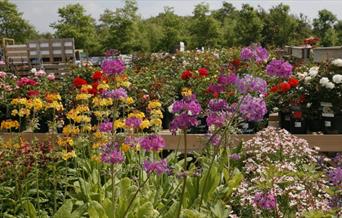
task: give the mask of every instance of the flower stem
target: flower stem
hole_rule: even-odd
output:
[[[112,190],[112,203],[114,209],[115,206],[115,175],[114,164],[112,164],[111,169],[111,174]]]
[[[181,213],[181,210],[184,198],[185,191],[187,178],[186,172],[187,168],[187,134],[186,130],[187,129],[183,130],[184,136],[184,166],[183,168],[184,172],[184,176],[182,189],[181,196],[179,204],[179,207],[177,213],[177,218],[179,218]]]

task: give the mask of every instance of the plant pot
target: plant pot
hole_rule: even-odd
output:
[[[261,131],[263,129],[268,127],[269,121],[269,113],[268,113],[264,116],[263,120],[260,121],[255,123],[255,132]]]
[[[336,114],[335,121],[335,126],[337,133],[341,134],[342,132],[342,114],[338,114],[337,116]]]
[[[311,118],[307,120],[307,125],[309,133],[310,132],[318,132],[322,130],[322,123],[321,118]]]
[[[290,133],[295,134],[306,134],[307,132],[307,125],[306,120],[302,118],[301,119],[297,119],[293,118],[291,120],[291,126]]]
[[[168,108],[164,108],[163,112],[162,127],[164,129],[169,129],[170,125],[170,121],[171,122],[173,118],[173,114],[168,111]]]
[[[247,122],[243,122],[239,124],[239,128],[242,134],[253,134],[257,131],[255,131],[256,127],[256,122],[249,122],[245,121]]]
[[[322,117],[322,130],[324,134],[336,134],[337,132],[336,128],[335,127],[336,123],[336,119],[335,116],[333,117]]]
[[[280,128],[286,129],[286,130],[290,131],[291,129],[291,113],[289,112],[285,112],[281,111],[277,114],[279,114],[279,119],[280,117],[279,122],[280,122],[279,124]]]

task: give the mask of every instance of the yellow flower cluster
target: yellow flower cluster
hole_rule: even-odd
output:
[[[63,134],[66,135],[75,135],[79,134],[80,130],[79,128],[70,124],[65,126],[64,126],[63,130]]]
[[[91,111],[87,105],[78,105],[76,108],[72,109],[67,113],[66,117],[71,120],[72,120],[77,123],[88,123],[92,120],[91,119],[89,116],[82,114],[82,113]]]
[[[115,129],[124,128],[125,126],[125,121],[123,119],[119,119],[114,121],[114,125]]]
[[[17,109],[13,109],[11,113],[12,116],[16,116],[18,115],[19,117],[23,117],[31,115],[30,114],[30,110],[26,108],[20,108],[19,111]]]
[[[85,93],[81,93],[76,95],[76,100],[89,100],[87,99],[91,98],[92,95],[90,94]]]
[[[192,90],[189,88],[182,88],[181,95],[185,97],[188,97],[192,95]]]
[[[55,109],[57,111],[62,111],[63,109],[63,104],[59,101],[61,101],[61,96],[59,94],[55,93],[48,93],[45,97],[45,98],[47,102],[45,106],[46,109]]]
[[[126,75],[120,75],[122,76],[117,76],[116,78],[116,82],[118,87],[126,87],[126,88],[130,86],[131,84],[128,80],[128,76]]]
[[[68,159],[76,157],[76,153],[73,149],[73,151],[67,152],[68,151],[63,151],[61,155],[63,160],[68,160]]]
[[[113,100],[110,98],[106,98],[97,97],[93,98],[92,102],[94,106],[99,107],[111,106],[113,104]]]
[[[148,105],[148,109],[151,110],[158,108],[160,108],[162,106],[160,102],[157,100],[153,100],[149,102]]]
[[[57,144],[61,146],[66,146],[68,145],[73,146],[74,144],[74,142],[72,138],[68,137],[59,137],[57,141]]]
[[[145,119],[141,122],[140,127],[142,129],[146,129],[150,127],[150,121],[147,119]]]
[[[106,83],[102,83],[97,86],[97,90],[108,90],[110,88],[108,84]]]
[[[94,114],[97,118],[102,119],[109,116],[110,115],[110,111],[94,111]]]
[[[12,113],[10,113],[14,116],[19,115],[20,117],[29,116],[30,114],[30,110],[33,109],[34,111],[38,111],[42,109],[44,105],[42,100],[39,98],[30,99],[22,98],[16,98],[11,101],[11,104],[17,106],[22,107],[18,110],[16,109],[12,110]]]
[[[92,89],[92,86],[90,85],[82,85],[80,91],[81,89],[81,92],[85,93],[83,92],[88,92],[89,89]],[[77,100],[77,95],[76,98]],[[91,98],[91,95],[90,96]]]
[[[124,98],[120,99],[120,100],[128,105],[130,105],[134,103],[134,99],[131,97],[126,97],[128,98]]]
[[[19,127],[19,122],[15,120],[5,120],[1,122],[1,129],[6,129],[8,130],[13,128],[18,129]]]
[[[154,101],[150,101],[148,105],[148,109],[150,110],[150,124],[152,127],[156,127],[157,129],[161,128],[162,124],[163,113],[162,113],[161,109],[160,109],[162,105],[161,104],[158,100],[152,100]]]
[[[142,120],[145,118],[145,114],[142,112],[138,110],[136,110],[128,114],[128,118],[134,117]]]
[[[130,148],[130,145],[128,144],[123,143],[121,146],[121,150],[124,152],[128,152]]]
[[[51,102],[55,101],[59,101],[61,100],[61,96],[59,94],[55,93],[48,93],[45,97],[46,101]]]

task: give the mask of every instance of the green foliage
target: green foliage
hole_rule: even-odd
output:
[[[337,21],[337,20],[336,16],[329,11],[325,9],[319,11],[319,17],[314,19],[313,22],[313,30],[316,35],[321,38],[321,40],[320,44],[323,46],[331,46],[335,44],[334,30],[333,27]]]
[[[0,39],[3,38],[11,38],[15,39],[16,43],[23,43],[30,39],[34,38],[37,36],[37,32],[34,30],[33,26],[23,19],[22,14],[23,13],[18,12],[16,5],[7,0],[0,0]]]

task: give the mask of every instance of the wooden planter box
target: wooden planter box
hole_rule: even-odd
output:
[[[314,48],[313,51],[313,61],[319,63],[334,60],[332,59],[342,58],[342,46],[339,46],[335,47],[326,47]]]

